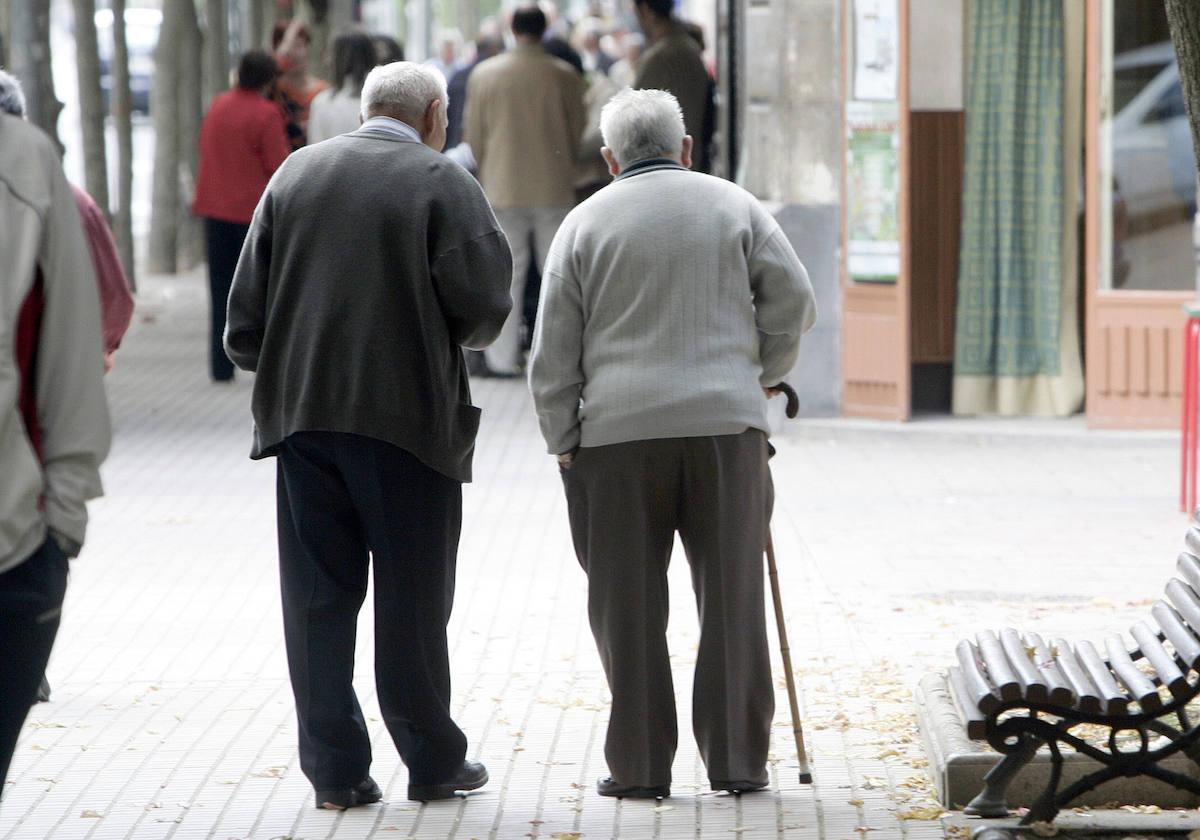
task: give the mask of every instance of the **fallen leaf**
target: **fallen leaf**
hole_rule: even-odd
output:
[[[663,812],[673,810],[675,806],[669,805],[660,805],[652,809],[656,812]]]
[[[1053,837],[1058,835],[1060,830],[1057,826],[1049,822],[1039,821],[1031,824],[1030,829],[1037,837]]]
[[[940,806],[936,805],[931,805],[927,806],[920,806],[896,813],[897,818],[903,820],[937,820],[947,812]]]
[[[864,801],[860,799],[853,799],[849,800],[847,804],[856,807],[861,807],[864,803]]]
[[[102,818],[102,814],[94,810],[90,809],[85,809],[80,813],[80,818],[94,819],[98,819]]]

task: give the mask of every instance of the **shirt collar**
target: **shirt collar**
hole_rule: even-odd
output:
[[[672,169],[683,171],[688,171],[679,163],[669,158],[650,158],[637,161],[625,168],[614,180],[620,180],[648,172]]]
[[[421,137],[417,130],[405,122],[386,116],[375,116],[365,121],[360,127],[359,131],[371,131],[388,135],[405,141],[421,143]]]

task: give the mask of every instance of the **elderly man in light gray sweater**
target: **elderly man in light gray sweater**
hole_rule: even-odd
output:
[[[773,217],[747,192],[728,182],[689,170],[692,144],[676,99],[662,90],[625,90],[605,107],[601,119],[605,158],[617,180],[569,213],[553,242],[546,266],[529,379],[543,435],[560,465],[576,553],[589,578],[589,618],[614,699],[605,750],[611,775],[597,783],[601,795],[636,798],[668,797],[678,733],[667,644],[667,568],[675,534],[679,532],[691,566],[702,628],[694,684],[694,731],[713,789],[741,793],[764,788],[774,696],[766,634],[762,559],[772,497],[768,460],[767,398],[797,359],[800,337],[816,320],[812,289],[804,268]]]

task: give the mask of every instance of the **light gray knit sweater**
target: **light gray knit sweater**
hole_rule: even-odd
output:
[[[542,432],[550,453],[636,440],[740,433],[750,427],[769,431],[763,385],[775,385],[790,371],[798,355],[800,337],[816,320],[813,292],[807,273],[774,218],[744,189],[721,179],[660,164],[629,172],[571,211],[556,235],[545,267],[529,379]]]

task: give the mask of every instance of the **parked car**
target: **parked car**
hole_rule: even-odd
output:
[[[163,15],[158,8],[126,8],[124,15],[128,48],[131,97],[131,108],[136,113],[149,114],[154,65],[154,51],[157,45]],[[110,8],[96,11],[95,20],[97,29],[102,93],[107,111],[110,102],[113,83],[112,69],[113,49],[113,14]]]
[[[1197,167],[1174,48],[1169,40],[1115,55],[1113,62],[1113,93],[1112,148],[1114,177],[1134,230],[1152,229],[1182,218],[1190,218],[1196,209]]]

